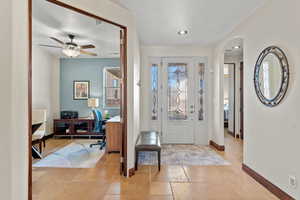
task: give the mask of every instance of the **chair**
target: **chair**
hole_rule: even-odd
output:
[[[98,110],[94,109],[93,111],[94,121],[94,132],[99,134],[99,135],[101,138],[102,139],[97,142],[98,143],[92,144],[89,146],[91,147],[99,145],[101,150],[105,147],[106,143],[105,125],[105,119],[104,121],[101,112]]]
[[[37,131],[36,130],[32,136],[32,145],[39,144],[39,150],[41,154],[42,152],[42,145],[43,139],[46,134],[46,127],[47,115],[47,111],[42,109],[38,110],[36,109],[32,111],[32,120],[33,122],[37,121],[39,122],[43,122],[43,124],[39,127]]]

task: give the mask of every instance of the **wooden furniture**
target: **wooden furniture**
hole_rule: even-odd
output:
[[[94,120],[95,119],[87,118],[79,118],[75,119],[54,119],[54,137],[71,136],[69,137],[76,136],[85,136],[89,137],[94,136],[98,136],[99,134],[95,132],[93,132]]]
[[[35,122],[32,122],[32,134],[33,134],[40,128],[43,123],[41,120],[41,122],[37,121],[33,121]],[[32,157],[35,159],[41,159],[42,157],[42,156],[38,150],[32,145]]]
[[[157,152],[158,164],[158,168],[160,172],[161,158],[161,148],[160,135],[158,132],[152,131],[144,131],[140,133],[136,142],[135,149],[135,170],[139,169],[138,168],[138,160],[139,152],[142,151],[155,151]]]
[[[120,152],[122,144],[121,141],[122,127],[120,121],[120,116],[118,116],[111,118],[112,119],[106,121],[105,129],[106,131],[106,151],[109,153],[116,152]]]
[[[45,146],[45,141],[44,139],[46,134],[46,130],[47,114],[47,110],[43,109],[35,109],[33,110],[32,111],[32,118],[33,124],[37,123],[42,122],[42,124],[32,135],[32,145],[39,145],[39,152],[42,153],[42,144],[44,141],[44,148]]]

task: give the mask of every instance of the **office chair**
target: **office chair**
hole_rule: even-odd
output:
[[[94,132],[99,134],[99,135],[101,138],[101,140],[97,141],[98,142],[94,144],[90,144],[90,148],[91,147],[99,145],[101,150],[105,147],[106,143],[105,125],[105,120],[103,120],[101,112],[98,110],[94,109],[93,111],[94,121]]]

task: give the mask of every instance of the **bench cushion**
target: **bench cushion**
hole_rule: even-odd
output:
[[[142,131],[138,137],[135,148],[137,149],[135,150],[146,151],[154,151],[161,150],[160,134],[158,132],[154,131]]]

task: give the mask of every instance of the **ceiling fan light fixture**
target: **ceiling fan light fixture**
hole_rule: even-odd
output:
[[[80,54],[80,47],[74,45],[66,44],[68,45],[64,45],[62,49],[62,53],[67,56],[73,58],[78,57]]]

